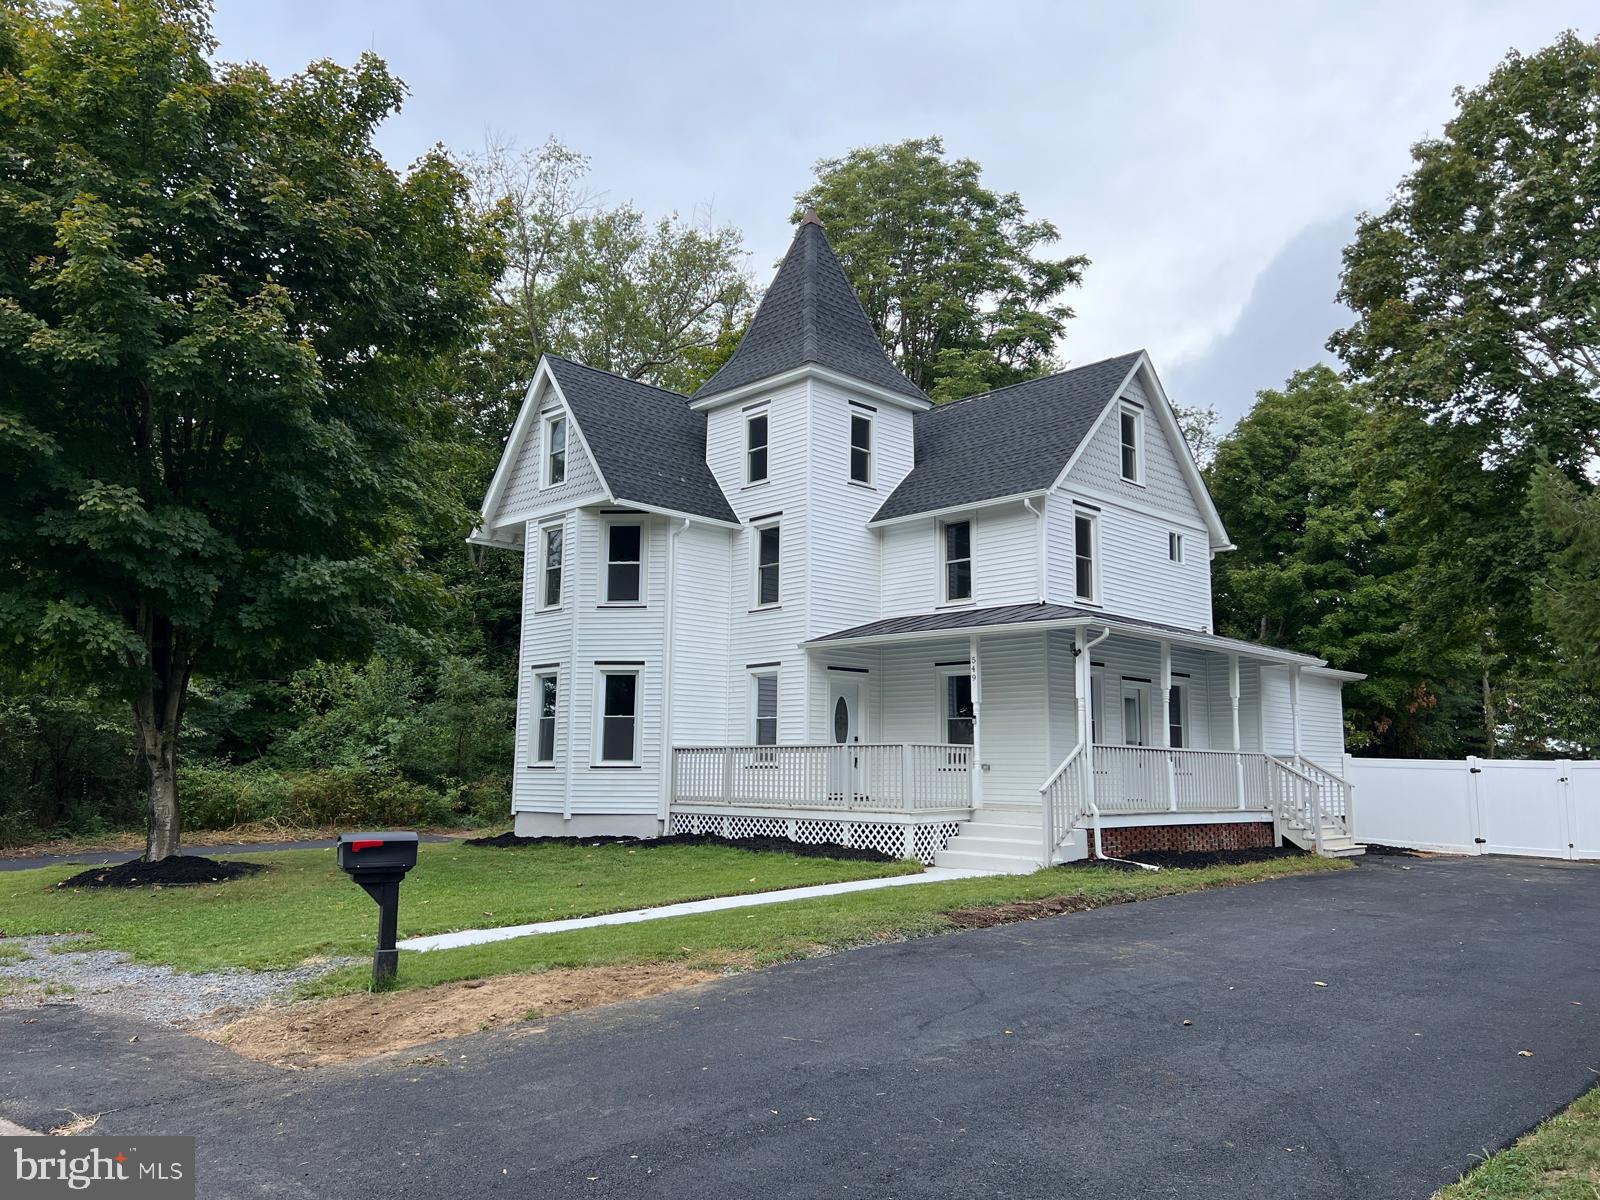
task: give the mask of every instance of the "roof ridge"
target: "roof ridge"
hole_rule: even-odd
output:
[[[626,383],[654,390],[681,400],[689,400],[687,394],[678,392],[660,385],[633,378],[622,373],[604,368],[598,368],[566,355],[546,351],[543,356],[572,365],[584,370],[608,376]]]
[[[1109,356],[1060,371],[1011,384],[982,393],[937,404],[927,412],[931,413],[949,410],[959,405],[988,398],[1019,388],[1030,386],[1069,375],[1111,362],[1117,359],[1131,357],[1144,353],[1143,348],[1136,350]]]

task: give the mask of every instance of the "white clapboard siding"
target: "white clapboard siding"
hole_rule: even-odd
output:
[[[538,524],[530,523],[525,535],[522,622],[519,661],[516,755],[513,782],[513,811],[562,812],[564,802],[568,731],[566,712],[573,688],[571,625],[577,581],[571,550],[576,522],[575,512],[544,523],[562,525],[568,547],[564,572],[564,603],[560,608],[545,610],[537,608],[543,558]],[[533,767],[537,699],[532,691],[532,677],[536,669],[554,669],[558,674],[558,710],[555,767]]]
[[[732,578],[733,546],[742,533],[696,522],[677,535],[673,576],[671,741],[677,745],[698,745],[729,736],[729,614],[728,596]]]
[[[1154,507],[1186,526],[1204,527],[1200,507],[1179,464],[1178,455],[1188,453],[1187,448],[1173,443],[1165,432],[1154,402],[1134,379],[1123,394],[1144,406],[1144,468],[1142,485],[1125,481],[1121,475],[1121,437],[1117,406],[1113,406],[1081,452],[1067,479],[1102,495]]]
[[[883,616],[928,612],[944,605],[942,525],[945,520],[969,520],[972,524],[973,606],[982,607],[1035,603],[1040,600],[1040,519],[1020,502],[982,507],[937,519],[929,518],[885,526],[881,533]]]
[[[867,523],[913,466],[912,414],[901,407],[860,398],[842,388],[818,382],[810,387],[810,493],[808,511],[817,514],[805,546],[811,561],[809,570],[808,627],[811,637],[872,621],[880,615],[879,540]],[[868,485],[850,480],[850,429],[852,416],[868,416],[873,422],[872,482]]]

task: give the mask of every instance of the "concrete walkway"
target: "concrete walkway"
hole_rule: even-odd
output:
[[[707,899],[581,918],[557,920],[505,927],[459,931],[402,940],[396,944],[403,950],[426,951],[476,945],[529,936],[750,907],[892,887],[931,883],[986,876],[993,873],[976,870],[931,867],[917,874],[817,885]]]

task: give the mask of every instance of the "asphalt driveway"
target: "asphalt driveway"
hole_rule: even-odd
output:
[[[103,1132],[199,1134],[201,1194],[215,1196],[587,1196],[1424,1197],[1600,1080],[1600,866],[1502,859],[1366,861],[1347,872],[1284,880],[838,954],[517,1030],[482,1034],[383,1060],[298,1074],[269,1070],[178,1034],[53,1008],[0,1014],[0,1115],[37,1128],[98,1111]]]

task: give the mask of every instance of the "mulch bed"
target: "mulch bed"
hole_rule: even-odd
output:
[[[1090,866],[1103,869],[1126,871],[1136,871],[1140,868],[1129,864],[1136,862],[1165,868],[1196,869],[1219,865],[1236,865],[1287,858],[1303,857],[1307,852],[1289,845],[1273,847],[1203,852],[1147,851],[1126,855],[1127,862],[1098,859],[1088,859],[1063,865],[1067,867]]]
[[[856,861],[889,862],[899,861],[897,857],[874,849],[849,847],[833,843],[803,843],[780,837],[762,836],[733,839],[711,834],[679,834],[653,838],[642,838],[620,835],[597,835],[589,837],[551,836],[525,837],[508,832],[490,837],[466,839],[463,845],[498,848],[511,848],[545,845],[595,847],[609,845],[626,845],[632,848],[645,849],[667,846],[720,846],[756,853],[778,853],[802,857],[815,857]]]
[[[1365,843],[1367,854],[1372,855],[1390,857],[1421,858],[1431,856],[1423,852],[1408,848],[1392,846],[1379,843]]]
[[[219,861],[197,855],[174,855],[153,863],[135,860],[112,866],[92,868],[59,882],[57,888],[154,887],[171,887],[194,886],[220,882],[253,875],[267,869],[264,864],[236,861]]]

